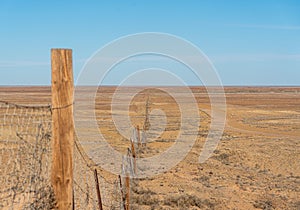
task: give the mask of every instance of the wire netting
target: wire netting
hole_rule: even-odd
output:
[[[55,199],[51,184],[51,158],[52,153],[51,148],[51,124],[52,126],[51,106],[26,106],[0,101],[0,200],[0,209],[55,209]],[[74,202],[74,209],[98,209],[99,203],[97,195],[97,187],[100,190],[102,203],[104,209],[122,209],[122,199],[119,178],[115,175],[109,174],[101,170],[88,156],[79,141],[75,140],[74,153],[74,180],[73,184]],[[94,172],[95,168],[98,172],[99,187],[96,185]]]
[[[74,158],[74,199],[75,209],[98,209],[98,200],[96,192],[97,187],[95,179],[95,175],[94,171],[97,170],[98,174],[99,186],[99,190],[100,190],[103,209],[122,209],[122,198],[120,189],[120,183],[118,177],[115,175],[105,172],[92,161],[85,152],[78,141],[75,139]]]
[[[54,202],[53,192],[50,185],[51,153],[51,111],[50,106],[22,106],[5,102],[0,102],[0,185],[0,208],[9,209],[52,209]]]

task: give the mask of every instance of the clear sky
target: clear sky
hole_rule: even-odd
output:
[[[0,0],[0,85],[49,85],[51,80],[50,73],[50,48],[72,48],[74,52],[74,72],[76,78],[87,59],[98,49],[117,38],[133,33],[148,32],[160,32],[173,34],[183,38],[193,43],[207,55],[213,63],[224,85],[300,85],[300,1],[294,0],[253,0],[249,1],[237,0],[123,0],[116,1],[112,0],[65,1],[57,0],[42,1]]]

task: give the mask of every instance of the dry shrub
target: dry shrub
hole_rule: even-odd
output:
[[[260,209],[266,210],[270,210],[274,209],[274,207],[271,200],[256,200],[254,204],[253,203],[253,207]]]
[[[198,196],[190,195],[182,195],[178,196],[171,196],[164,200],[164,205],[167,205],[173,207],[178,207],[181,209],[187,208],[188,209],[191,207],[197,207],[203,209],[214,209],[216,204],[207,199],[203,199],[196,197]]]
[[[156,198],[152,196],[150,196],[147,194],[142,194],[144,195],[135,196],[134,199],[134,203],[140,205],[146,205],[150,206],[155,205],[159,203],[159,200]]]
[[[156,194],[156,193],[148,189],[146,189],[137,185],[137,184],[133,182],[132,187],[131,189],[133,194],[132,197],[132,201],[134,205],[144,205],[153,206],[158,204],[159,202],[159,200],[153,196]]]

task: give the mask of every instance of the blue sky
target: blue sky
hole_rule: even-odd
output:
[[[163,1],[159,0],[95,1],[33,1],[1,0],[0,5],[0,85],[49,85],[51,80],[50,69],[50,48],[73,48],[73,53],[75,78],[77,77],[85,62],[95,51],[117,38],[135,33],[146,32],[160,32],[173,34],[191,42],[201,49],[210,59],[214,65],[224,85],[300,85],[300,1],[282,0],[249,1],[227,0],[167,0]],[[197,84],[191,77],[186,83],[193,85]]]

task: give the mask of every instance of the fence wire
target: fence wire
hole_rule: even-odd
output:
[[[75,209],[98,209],[98,201],[96,192],[97,186],[95,181],[94,172],[95,168],[98,172],[99,186],[100,190],[103,209],[122,209],[122,199],[119,180],[117,176],[112,174],[104,173],[88,156],[77,140],[75,140],[74,157],[74,195],[74,199]]]
[[[54,207],[54,201],[53,192],[50,185],[51,153],[51,115],[50,106],[22,106],[10,103],[0,101],[0,185],[0,209],[50,209]]]
[[[50,180],[51,172],[51,133],[52,117],[51,106],[26,106],[0,101],[0,199],[0,209],[55,209],[55,199]],[[98,172],[98,177],[103,209],[122,209],[122,199],[119,180],[117,176],[109,174],[105,174],[88,156],[77,140],[75,140],[74,153],[74,181],[73,185],[74,199],[74,205],[75,209],[98,209],[98,202],[94,172],[95,168]]]

